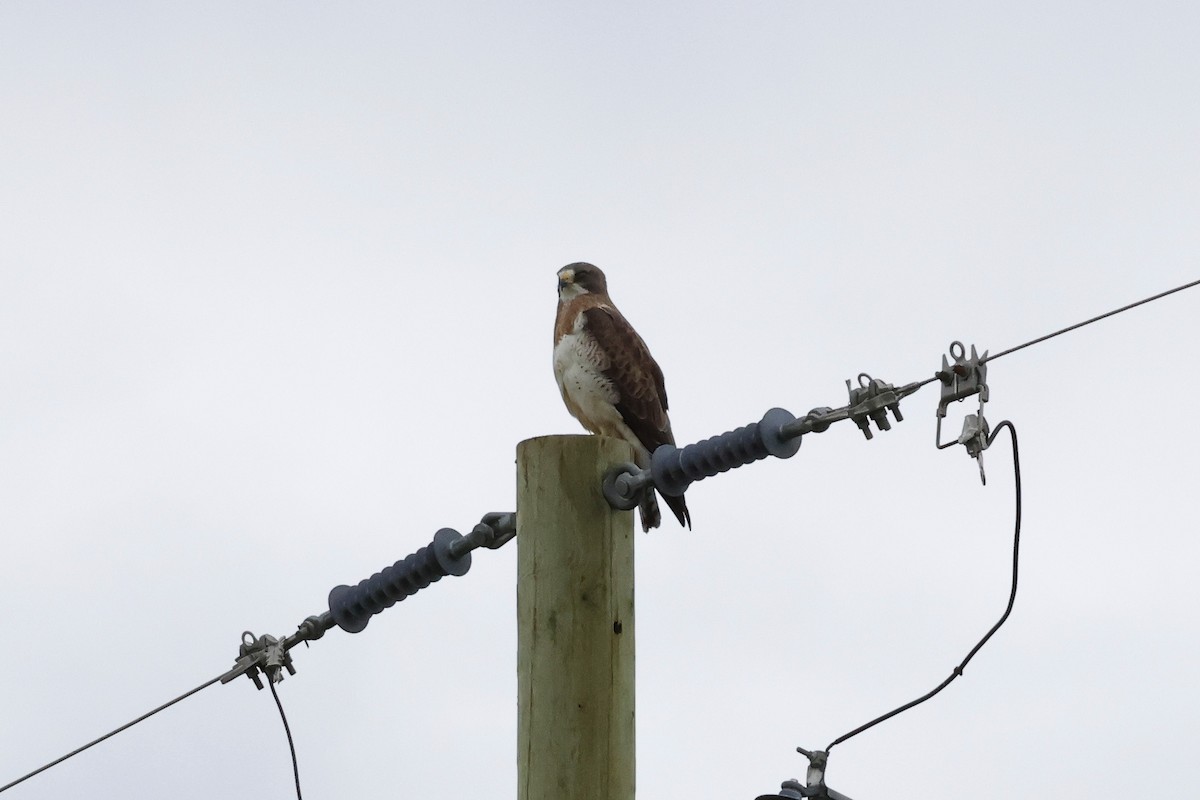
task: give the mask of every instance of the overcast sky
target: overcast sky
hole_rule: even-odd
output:
[[[844,380],[864,371],[898,384],[931,376],[952,339],[995,351],[1200,277],[1200,8],[1193,3],[54,3],[0,3],[0,390],[0,786],[231,667],[242,630],[287,635],[340,583],[352,584],[426,544],[440,526],[466,531],[485,513],[515,508],[514,449],[526,437],[582,432],[562,406],[550,369],[556,269],[592,260],[664,369],[677,438],[689,443],[757,419],[773,405],[798,413],[846,402]],[[1197,475],[1200,287],[993,362],[988,420],[1012,419],[1021,437],[1026,498],[1021,588],[1011,620],[941,696],[833,749],[828,783],[856,800],[1193,795],[1200,728]],[[748,800],[805,771],[795,747],[815,748],[938,684],[1004,609],[1014,515],[1010,448],[1003,438],[986,454],[987,487],[962,449],[934,449],[935,385],[904,401],[905,421],[868,443],[849,422],[808,438],[792,460],[763,462],[696,485],[687,496],[695,527],[637,535],[637,778],[640,797]],[[357,636],[337,630],[295,655],[298,674],[281,685],[307,798],[516,796],[515,544],[378,616]],[[243,679],[204,692],[10,791],[4,799],[294,797],[286,741],[270,695]]]

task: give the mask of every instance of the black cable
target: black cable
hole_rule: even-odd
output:
[[[129,722],[37,769],[5,785],[0,787],[0,793],[5,791],[44,771],[59,764],[72,757],[154,715],[163,710],[220,681],[222,675],[212,679]]]
[[[1006,609],[1000,618],[973,648],[953,671],[950,676],[930,692],[875,719],[837,738],[826,747],[826,752],[830,751],[834,746],[935,696],[955,679],[960,676],[968,663],[1009,617],[1014,606],[1018,585],[1019,550],[1022,506],[1021,484],[1017,435],[1013,424],[1006,420],[997,425],[988,440],[989,447],[1003,427],[1008,429],[1012,440],[1015,483],[1015,526],[1013,544],[1011,589]]]
[[[293,739],[287,719],[273,680],[268,676],[267,682],[281,716],[291,754],[297,798],[302,800],[301,789],[298,768],[298,763],[295,749]]]

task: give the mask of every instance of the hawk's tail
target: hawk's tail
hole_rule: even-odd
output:
[[[650,529],[659,527],[661,523],[661,515],[654,492],[652,490],[644,492],[638,506],[641,523],[644,532],[648,532]]]
[[[643,498],[639,504],[639,514],[644,533],[651,529],[659,527],[661,523],[661,516],[655,492],[651,490],[644,493]],[[671,497],[665,495],[662,497],[681,525],[691,529],[690,516],[683,496]]]
[[[684,496],[672,497],[664,495],[663,499],[674,514],[681,526],[691,529],[690,513],[687,508]]]

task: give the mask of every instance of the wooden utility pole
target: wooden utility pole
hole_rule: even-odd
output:
[[[602,477],[611,465],[632,460],[632,448],[624,441],[596,436],[547,436],[524,441],[517,447],[518,647],[518,800],[633,800],[635,792],[634,593],[633,512],[612,510],[601,493]]]

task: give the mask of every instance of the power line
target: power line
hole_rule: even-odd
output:
[[[1015,352],[1093,323],[1195,286],[1200,285],[1200,279],[1193,281],[1096,316],[1009,348],[994,354],[990,354],[980,359],[981,363],[986,363]],[[944,379],[940,372],[933,376],[905,387],[914,391],[934,381]]]
[[[97,738],[5,785],[0,787],[1,793],[20,784],[25,781],[114,736],[210,686],[221,681],[224,674],[216,677],[163,704],[127,723]],[[268,684],[281,716],[292,759],[297,798],[302,800],[296,753],[290,727],[280,699],[274,685],[275,681],[268,678]]]
[[[125,724],[39,768],[1,787],[1,793],[48,769],[53,767],[107,739],[141,722],[175,704],[220,681],[221,675],[210,680]]]
[[[1002,428],[1008,428],[1011,437],[1013,452],[1013,467],[1015,482],[1015,526],[1013,539],[1011,588],[1006,608],[999,619],[969,652],[963,660],[943,682],[926,694],[868,722],[837,738],[825,748],[826,754],[836,745],[931,698],[943,690],[956,678],[962,675],[963,671],[969,662],[975,655],[1008,619],[1014,606],[1018,585],[1019,550],[1022,508],[1022,499],[1018,443],[1015,428],[1010,421],[1006,420],[998,424],[988,441],[989,445],[996,437]]]
[[[1200,285],[1200,279],[1194,281],[1129,304],[1086,320],[1007,349],[982,359],[985,362],[991,361],[1012,353],[1098,321],[1189,288]]]

